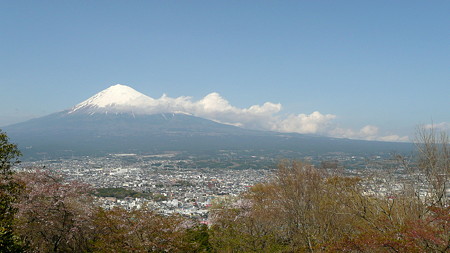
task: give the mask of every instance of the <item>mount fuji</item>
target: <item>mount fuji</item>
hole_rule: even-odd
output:
[[[101,113],[126,113],[151,114],[151,110],[154,106],[155,100],[139,92],[128,86],[117,84],[106,89],[100,92],[75,106],[67,112],[68,114],[77,113],[86,113],[90,114]]]
[[[356,152],[401,151],[410,150],[410,144],[352,140],[297,134],[250,130],[193,116],[186,112],[176,111],[171,107],[139,92],[128,86],[117,84],[102,91],[69,109],[42,117],[9,126],[3,128],[13,142],[17,143],[27,156],[36,156],[39,152],[59,156],[65,154],[69,151],[73,154],[85,155],[115,153],[154,153],[168,151],[207,152],[218,150],[261,150],[277,152],[281,150],[299,152],[305,154],[342,151]]]

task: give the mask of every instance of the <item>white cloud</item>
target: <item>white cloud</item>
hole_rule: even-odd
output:
[[[379,128],[375,126],[371,125],[367,125],[356,131],[351,129],[336,128],[330,131],[330,135],[336,137],[348,138],[353,139],[372,140],[385,141],[398,142],[402,142],[409,141],[409,136],[389,135],[379,135]]]
[[[171,98],[166,95],[154,100],[152,106],[152,113],[177,112],[182,112],[209,119],[219,122],[248,128],[266,130],[272,129],[277,117],[276,114],[281,111],[281,104],[278,104],[267,102],[262,105],[253,105],[248,108],[240,108],[233,106],[219,94],[214,92],[207,95],[203,98],[197,101],[193,101],[191,97],[185,97]]]
[[[409,137],[407,136],[391,135],[387,135],[389,136],[383,136],[376,139],[382,141],[397,142],[405,142],[409,141]]]
[[[333,121],[338,117],[333,114],[323,114],[319,111],[315,111],[309,114],[302,113],[298,114],[279,115],[282,109],[282,105],[278,103],[266,102],[261,105],[253,105],[247,108],[239,108],[232,105],[218,93],[214,92],[197,101],[185,96],[174,98],[169,97],[165,94],[158,99],[153,99],[151,113],[178,112],[187,113],[192,115],[209,119],[214,121],[251,129],[278,131],[279,132],[290,132],[306,134],[320,134],[333,137],[357,139],[370,140],[393,141],[409,141],[407,136],[390,135],[380,136],[378,127],[371,125],[367,125],[358,130],[338,127]]]
[[[360,134],[364,136],[371,136],[369,137],[375,136],[378,132],[379,131],[378,127],[370,125],[368,125],[364,126],[360,131]]]
[[[434,124],[430,124],[424,125],[424,128],[427,129],[434,129],[444,131],[450,130],[450,123],[448,122],[440,122],[442,123]]]
[[[323,133],[326,129],[330,121],[336,118],[336,115],[328,114],[324,115],[317,111],[316,111],[308,115],[304,114],[293,115],[289,115],[286,119],[281,120],[271,129],[275,131],[286,132],[306,133],[310,134],[319,133]]]

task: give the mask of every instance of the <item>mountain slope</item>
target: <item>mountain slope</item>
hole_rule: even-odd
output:
[[[14,142],[18,143],[25,154],[30,155],[43,152],[55,155],[67,154],[68,150],[75,154],[86,155],[114,153],[150,153],[168,151],[208,152],[216,150],[263,150],[270,152],[290,151],[305,154],[318,154],[328,152],[338,152],[367,153],[385,151],[393,151],[402,152],[410,150],[411,145],[406,143],[393,143],[342,139],[295,134],[283,134],[271,132],[247,130],[233,126],[221,124],[208,120],[188,115],[180,114],[133,115],[127,114],[70,114],[62,112],[10,126],[4,129]]]
[[[27,156],[42,152],[50,154],[60,155],[68,152],[86,155],[112,153],[124,153],[129,152],[148,153],[171,151],[206,152],[225,149],[234,150],[263,150],[273,152],[290,151],[305,154],[317,154],[327,152],[349,152],[356,153],[388,151],[407,152],[412,148],[411,144],[352,140],[314,136],[250,130],[218,123],[213,121],[181,113],[162,113],[154,114],[155,106],[153,99],[127,86],[121,85],[114,85],[84,101],[70,109],[43,117],[12,125],[4,128],[12,141],[17,143]]]

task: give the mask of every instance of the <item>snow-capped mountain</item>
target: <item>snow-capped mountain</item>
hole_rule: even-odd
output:
[[[75,106],[69,110],[68,114],[79,112],[94,114],[95,113],[123,113],[146,114],[151,114],[152,106],[154,106],[154,99],[141,93],[126,85],[117,84],[100,92]]]
[[[364,152],[372,150],[397,150],[409,148],[408,144],[400,143],[375,142],[339,139],[324,137],[251,130],[220,123],[207,119],[190,115],[185,112],[182,107],[171,104],[164,96],[158,101],[124,85],[117,84],[102,91],[68,110],[63,111],[9,126],[3,128],[14,142],[18,143],[20,148],[31,147],[23,151],[27,153],[42,154],[65,154],[69,151],[87,155],[96,153],[129,152],[151,153],[170,150],[211,152],[215,150],[251,150],[277,152],[295,151],[303,153],[332,152],[351,150],[357,152]]]

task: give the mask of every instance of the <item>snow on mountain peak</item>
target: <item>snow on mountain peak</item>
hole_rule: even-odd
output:
[[[68,112],[72,113],[77,111],[81,112],[81,111],[93,114],[94,113],[145,113],[154,103],[154,99],[143,94],[126,85],[116,84],[98,93],[77,105]]]

